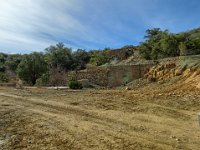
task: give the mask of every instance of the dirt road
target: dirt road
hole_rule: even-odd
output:
[[[118,149],[123,150],[156,149],[160,150],[164,149],[168,150],[173,149],[184,149],[198,150],[200,147],[200,128],[197,121],[197,114],[200,109],[200,90],[191,86],[185,87],[180,84],[170,85],[149,85],[145,87],[129,91],[119,90],[90,90],[74,91],[66,90],[28,89],[0,88],[0,150],[10,150],[14,149],[21,150],[31,149],[52,150],[56,149],[63,150],[72,150],[81,149],[85,150],[96,149],[106,149],[113,150]]]

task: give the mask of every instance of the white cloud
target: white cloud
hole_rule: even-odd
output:
[[[118,42],[120,38],[125,38],[126,34],[133,34],[133,30],[138,30],[130,28],[130,25],[123,22],[126,17],[127,13],[134,13],[129,15],[133,17],[137,15],[142,18],[140,20],[144,19],[144,22],[150,19],[146,19],[141,8],[144,1],[134,0],[134,2],[117,0],[116,1],[98,0],[94,1],[90,0],[19,0],[0,0],[0,42],[2,46],[0,48],[4,48],[10,51],[24,49],[32,51],[35,50],[43,50],[46,46],[60,42],[72,41],[71,45],[66,45],[72,47],[87,47],[85,44],[110,46],[107,44],[118,45],[123,42]]]
[[[0,0],[0,51],[5,50],[12,52],[20,52],[20,50],[28,52],[35,50],[41,51],[49,45],[59,42],[64,42],[68,44],[67,46],[75,48],[99,48],[112,46],[113,47],[123,46],[123,44],[128,44],[128,41],[140,41],[144,35],[145,29],[151,27],[172,28],[177,21],[176,17],[170,16],[167,11],[165,12],[159,8],[163,1],[159,0]]]
[[[76,38],[77,33],[82,33],[83,36],[88,36],[85,33],[85,29],[83,25],[77,20],[70,15],[67,11],[68,7],[71,9],[75,2],[68,0],[70,1],[59,0],[59,2],[52,0],[0,0],[1,5],[0,6],[0,41],[1,45],[4,45],[4,48],[10,51],[18,49],[24,48],[31,51],[37,49],[41,50],[45,48],[45,46],[59,42],[55,39],[48,39],[51,37],[46,37],[42,35],[42,33],[51,35],[57,37],[61,36],[72,37]]]

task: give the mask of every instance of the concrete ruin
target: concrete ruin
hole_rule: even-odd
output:
[[[74,71],[67,74],[69,80],[71,77],[75,77],[79,80],[83,79],[87,79],[92,83],[96,84],[100,86],[109,87],[114,87],[124,85],[134,80],[141,78],[143,78],[150,68],[156,64],[152,63],[151,64],[147,64],[131,65],[109,66],[93,67],[87,68],[89,69],[74,72]]]

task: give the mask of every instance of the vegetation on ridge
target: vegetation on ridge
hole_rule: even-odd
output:
[[[167,30],[163,31],[162,30],[158,28],[153,28],[155,29],[148,30],[146,31],[147,35],[145,37],[145,41],[140,43],[139,48],[141,56],[147,59],[157,59],[169,57],[183,56],[190,55],[195,55],[200,54],[200,29],[192,30],[191,32],[187,32],[176,34],[171,33]]]
[[[104,50],[92,50],[88,51],[80,49],[76,51],[72,51],[72,49],[64,46],[61,42],[54,46],[51,46],[45,49],[44,52],[34,52],[30,54],[23,54],[25,55],[17,54],[8,54],[0,53],[0,82],[8,82],[10,76],[14,77],[18,76],[22,80],[28,84],[33,85],[37,84],[44,85],[48,85],[65,84],[66,80],[65,77],[63,77],[66,72],[74,70],[80,70],[85,69],[88,64],[92,65],[97,66],[103,65],[110,62],[115,59],[122,60],[126,59],[134,54],[134,52],[138,50],[141,57],[147,59],[147,60],[164,58],[168,57],[172,57],[190,55],[195,55],[200,54],[200,28],[196,29],[190,31],[177,34],[171,33],[167,30],[162,30],[158,28],[148,29],[146,32],[145,41],[141,42],[137,47],[129,45],[122,48],[113,50],[109,48],[105,48]]]

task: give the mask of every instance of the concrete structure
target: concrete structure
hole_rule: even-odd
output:
[[[111,66],[94,67],[88,68],[88,69],[76,72],[72,72],[68,73],[68,79],[75,76],[78,80],[83,79],[87,79],[91,82],[98,85],[106,87],[114,87],[118,86],[123,85],[137,79],[144,77],[144,76],[152,66],[156,65],[152,63],[153,64],[149,64],[131,65]]]

